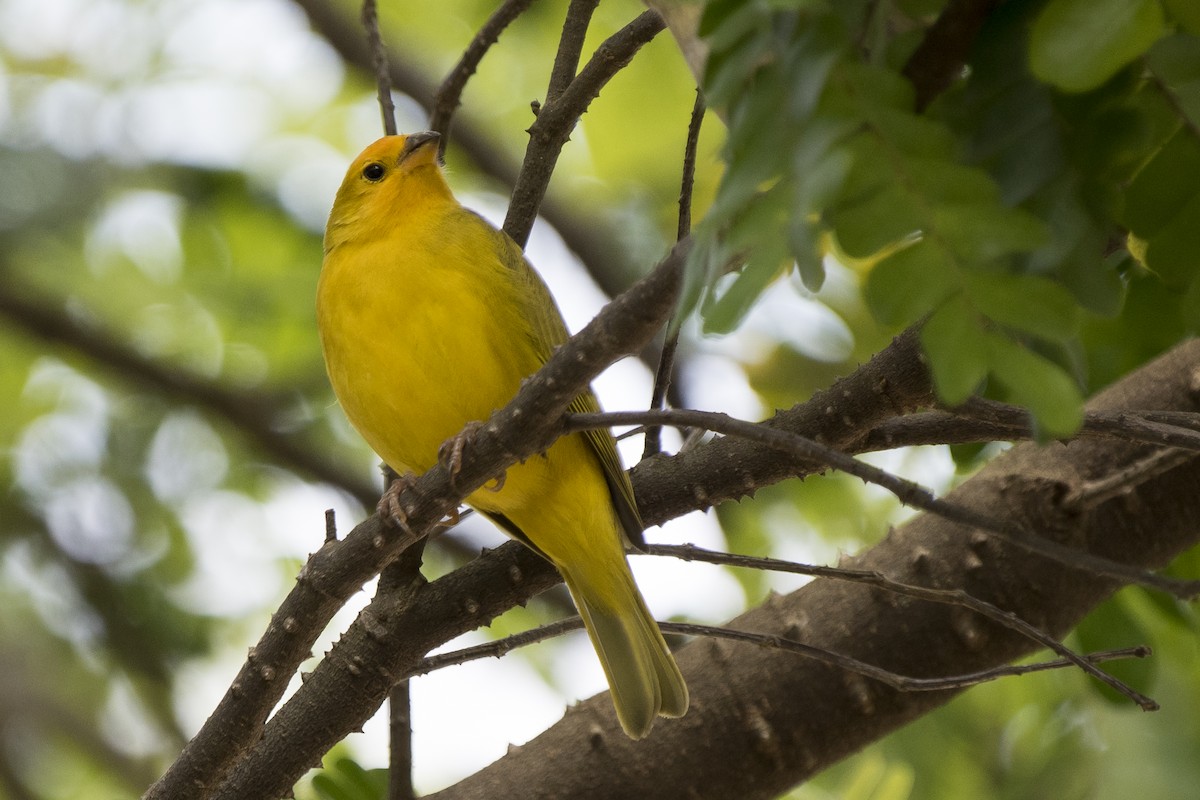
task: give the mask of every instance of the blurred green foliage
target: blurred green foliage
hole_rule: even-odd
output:
[[[183,745],[323,532],[320,508],[337,505],[344,528],[361,516],[374,460],[332,406],[318,352],[312,311],[324,210],[346,160],[378,132],[371,80],[339,59],[288,2],[107,3],[0,0],[0,532],[0,731],[0,798],[135,797]],[[1200,323],[1200,19],[1191,0],[1011,0],[990,16],[970,56],[970,75],[921,112],[900,70],[943,1],[713,0],[701,23],[712,53],[704,79],[708,105],[695,193],[700,245],[692,278],[709,332],[735,332],[721,353],[764,409],[800,402],[875,351],[898,327],[929,316],[923,337],[942,395],[952,402],[979,390],[1030,405],[1048,436],[1076,426],[1080,398],[1160,353]],[[1199,785],[1195,612],[1138,591],[1125,591],[1078,631],[1080,648],[1153,643],[1155,660],[1133,664],[1127,678],[1165,706],[1153,716],[1116,702],[1074,672],[1030,677],[981,687],[795,791],[793,798],[1171,798]],[[680,159],[695,87],[673,41],[661,35],[614,80],[580,123],[551,187],[563,204],[648,266],[674,237]],[[733,551],[827,559],[878,539],[901,512],[896,503],[838,475],[772,486],[715,514]],[[459,122],[483,129],[497,157],[517,162],[552,63],[565,3],[538,2],[506,32],[468,85]],[[496,4],[479,0],[380,5],[386,40],[438,81]],[[299,790],[322,800],[379,797],[383,779],[346,750]],[[846,346],[811,347],[812,331],[776,321],[747,333],[771,291],[821,306]],[[455,185],[483,199],[506,190],[452,146],[448,164]],[[644,9],[633,0],[601,2],[584,53]],[[949,457],[926,453],[896,463],[939,489],[953,478]],[[317,483],[310,466],[262,444],[273,435],[312,453],[335,475]],[[556,611],[541,602],[502,618],[494,634],[525,628]],[[720,405],[720,388],[700,375],[687,383],[691,405]],[[761,600],[772,583],[765,575],[737,573],[746,605]],[[209,17],[245,35],[228,44],[203,34]],[[265,77],[275,59],[295,77],[285,92]],[[456,551],[433,546],[428,557],[438,571],[456,563]],[[685,358],[708,354],[709,340],[685,341]],[[422,125],[421,110],[402,105],[402,125]],[[961,450],[961,464],[978,466],[978,451]],[[743,265],[733,276],[719,274],[735,255]],[[779,278],[794,267],[803,288]]]

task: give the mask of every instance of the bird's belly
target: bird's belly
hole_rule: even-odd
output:
[[[511,336],[476,286],[455,286],[456,277],[444,274],[436,287],[411,286],[383,297],[365,293],[358,295],[350,312],[336,315],[338,325],[322,325],[327,367],[336,394],[349,420],[387,464],[399,472],[424,472],[436,462],[439,447],[471,421],[483,420],[513,397],[526,374],[508,340]],[[350,299],[343,289],[336,295],[342,302]],[[536,362],[526,368],[533,373]]]

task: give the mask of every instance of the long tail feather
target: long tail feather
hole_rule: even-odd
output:
[[[591,585],[564,570],[564,576],[607,677],[619,721],[628,736],[641,739],[648,734],[656,716],[680,717],[688,708],[688,691],[680,671],[622,558],[620,575],[605,575],[604,587]]]

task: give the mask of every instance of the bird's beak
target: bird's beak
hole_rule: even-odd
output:
[[[399,155],[398,161],[401,163],[405,162],[409,157],[431,144],[436,144],[440,139],[440,134],[432,131],[411,133],[407,136],[403,147]]]

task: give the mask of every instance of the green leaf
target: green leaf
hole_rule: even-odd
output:
[[[746,40],[733,49],[721,51],[713,51],[706,63],[703,82],[706,96],[715,106],[727,106],[734,102],[738,91],[745,87],[754,68],[763,58],[769,38],[764,32],[750,33]]]
[[[1023,274],[972,271],[965,276],[968,295],[976,308],[993,320],[1009,327],[1052,341],[1063,341],[1078,335],[1081,322],[1081,312],[1071,294],[1059,284],[1046,278]]]
[[[1200,37],[1182,34],[1161,38],[1147,54],[1147,64],[1156,77],[1162,82],[1171,99],[1185,115],[1193,126],[1200,124]],[[1195,7],[1200,10],[1200,3],[1196,3]]]
[[[878,320],[887,325],[902,325],[910,323],[928,313],[942,300],[960,288],[958,274],[946,251],[932,242],[919,241],[888,256],[875,265],[868,276],[864,292],[867,303]]]
[[[718,33],[726,36],[733,34],[733,41],[744,33],[755,28],[763,14],[763,10],[758,4],[741,0],[711,0],[705,4],[698,28],[698,34],[702,37],[709,39],[709,45],[715,49],[727,47],[732,41],[715,39]]]
[[[920,231],[926,216],[903,187],[893,185],[871,195],[862,202],[842,207],[829,216],[840,247],[853,258],[867,258],[874,255],[884,248]]]
[[[715,290],[707,296],[702,311],[704,319],[703,329],[705,333],[727,333],[735,329],[764,290],[778,275],[788,258],[784,248],[776,241],[761,244],[754,252],[749,262],[726,289],[718,294]]]
[[[988,352],[985,335],[978,317],[964,296],[960,295],[949,300],[938,309],[922,327],[920,336],[939,395],[944,402],[952,406],[962,403],[974,393],[986,376],[988,368]]]
[[[1125,205],[1122,220],[1126,227],[1140,238],[1150,240],[1177,215],[1182,208],[1200,193],[1200,141],[1185,128],[1181,126],[1136,175],[1125,194]]]
[[[1145,264],[1165,282],[1173,286],[1189,285],[1200,270],[1200,193],[1175,212],[1167,225],[1148,241],[1145,253]]]
[[[685,266],[683,283],[677,308],[671,319],[671,333],[677,331],[684,321],[695,309],[705,295],[706,290],[716,279],[729,257],[728,251],[719,244],[708,226],[702,226],[697,229],[695,236],[695,244],[688,256]]]
[[[987,339],[990,370],[1006,388],[1015,402],[1029,409],[1033,415],[1039,437],[1060,438],[1074,434],[1082,423],[1082,396],[1077,385],[1060,367],[1011,340],[997,334],[990,334]]]
[[[1164,32],[1164,20],[1159,0],[1051,0],[1036,18],[1030,38],[1030,65],[1034,75],[1043,81],[1069,92],[1084,92],[1100,86],[1127,64],[1145,52]]]
[[[915,92],[912,83],[898,73],[859,62],[848,62],[839,71],[839,77],[849,84],[850,88],[849,98],[856,103],[859,115],[869,118],[885,108],[897,108],[912,113],[915,103]]]
[[[1170,16],[1186,31],[1194,35],[1200,36],[1200,4],[1192,0],[1162,0]]]
[[[802,217],[796,216],[791,222],[788,229],[788,240],[790,252],[796,263],[802,282],[807,289],[814,292],[819,291],[824,282],[825,272],[822,255],[818,248],[818,233],[817,228]]]
[[[1060,266],[1060,275],[1064,285],[1087,311],[1100,316],[1113,318],[1120,313],[1124,305],[1127,286],[1121,275],[1123,265],[1128,265],[1128,254],[1117,253],[1115,258],[1101,259],[1096,258],[1096,248],[1081,245],[1062,259]]]
[[[943,160],[917,157],[906,161],[906,169],[910,172],[913,186],[918,193],[940,203],[955,204],[979,204],[998,201],[998,193],[996,184],[989,174],[978,168]]]
[[[1020,208],[1008,208],[988,202],[938,206],[934,211],[933,228],[932,233],[944,241],[956,255],[968,262],[984,264],[1014,253],[1032,250],[1043,244],[1048,237],[1044,223],[1030,212]]]
[[[868,109],[868,119],[877,132],[893,146],[906,154],[944,160],[956,155],[957,143],[951,131],[942,123],[930,118],[914,114],[910,108],[895,109],[885,105]]]

